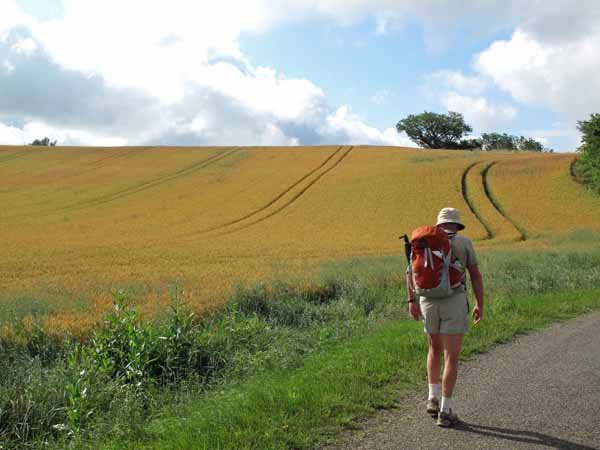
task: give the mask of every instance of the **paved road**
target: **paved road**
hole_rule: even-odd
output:
[[[427,394],[426,386],[417,396],[400,399],[397,408],[380,412],[373,418],[366,420],[358,430],[345,432],[338,443],[327,450],[456,449],[566,449],[581,450],[600,449],[600,313],[593,313],[583,317],[552,326],[542,331],[519,337],[511,343],[503,345],[462,365],[454,398],[454,408],[463,422],[454,429],[439,428],[424,412],[424,404]]]

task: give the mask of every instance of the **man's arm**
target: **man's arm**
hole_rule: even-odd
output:
[[[474,323],[477,325],[483,318],[484,300],[484,293],[483,280],[477,264],[468,265],[468,269],[474,294],[476,299],[476,305],[473,310],[472,313],[474,319]]]
[[[415,293],[411,278],[407,270],[406,279],[406,284],[408,300],[408,305],[409,315],[415,320],[419,320],[420,315],[421,313],[420,308],[417,297]]]

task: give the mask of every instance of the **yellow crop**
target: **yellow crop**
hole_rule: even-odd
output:
[[[466,199],[470,208],[475,211],[486,230],[486,240],[494,240],[501,241],[505,240],[518,241],[523,239],[521,232],[503,214],[500,206],[491,196],[491,187],[489,181],[489,171],[498,163],[498,159],[490,161],[487,160],[475,163],[466,171],[463,181],[463,187],[465,191]]]
[[[572,179],[569,168],[575,156],[564,154],[543,157],[539,156],[515,160],[510,159],[501,161],[490,169],[488,177],[490,182],[492,194],[513,221],[520,226],[529,237],[544,235],[551,235],[558,232],[568,232],[580,229],[600,230],[600,198],[594,196],[582,186]]]
[[[457,206],[467,227],[464,234],[482,244],[516,241],[524,230],[528,239],[549,232],[567,232],[577,228],[600,229],[600,203],[570,178],[568,169],[573,156],[424,150],[383,147],[328,146],[287,148],[228,147],[208,148],[59,148],[0,147],[0,224],[3,246],[0,262],[1,286],[0,302],[17,304],[20,298],[36,299],[46,314],[46,326],[55,330],[84,330],[92,326],[111,303],[111,289],[118,287],[131,288],[146,314],[156,314],[166,307],[168,286],[178,279],[185,285],[187,300],[199,309],[220,304],[236,283],[290,276],[309,279],[323,260],[402,252],[398,236],[419,226],[434,223],[439,208]],[[487,168],[488,195],[483,184],[482,172]]]

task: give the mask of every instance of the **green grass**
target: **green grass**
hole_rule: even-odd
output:
[[[197,318],[176,302],[170,313],[153,322],[141,321],[134,306],[113,313],[87,343],[58,342],[39,329],[22,330],[18,342],[0,341],[0,446],[5,449],[50,448],[106,449],[135,448],[252,449],[308,449],[323,444],[356,419],[393,403],[399,392],[422,388],[425,382],[425,342],[421,324],[406,318],[402,256],[330,262],[322,267],[322,278],[310,286],[290,280],[239,288],[224,309],[211,316]],[[496,251],[479,255],[486,286],[486,314],[484,322],[465,338],[464,358],[519,334],[600,307],[600,247],[590,244],[589,235],[578,233],[552,251]]]
[[[369,336],[353,340],[308,358],[301,369],[278,371],[254,378],[233,388],[211,394],[164,412],[164,416],[150,423],[144,440],[109,444],[102,448],[161,449],[295,449],[314,448],[334,438],[341,425],[351,424],[354,419],[392,405],[399,392],[424,387],[426,345],[420,324],[402,320],[389,323]],[[463,357],[485,351],[497,342],[505,342],[518,334],[537,329],[557,320],[567,319],[600,307],[600,289],[575,293],[547,294],[496,302],[488,311],[485,321],[465,338]]]

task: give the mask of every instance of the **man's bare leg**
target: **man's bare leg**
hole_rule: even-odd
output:
[[[428,334],[428,351],[427,366],[428,380],[429,384],[440,384],[441,362],[441,357],[443,350],[443,344],[442,335],[438,334]]]
[[[442,384],[442,397],[451,398],[453,393],[457,378],[459,357],[461,349],[463,334],[442,334],[441,338],[443,342],[444,350],[444,370]]]
[[[428,375],[429,391],[427,403],[427,413],[431,415],[435,418],[438,414],[441,397],[440,381],[441,363],[441,359],[443,351],[443,344],[441,335],[437,334],[428,334],[428,344],[427,371]]]

